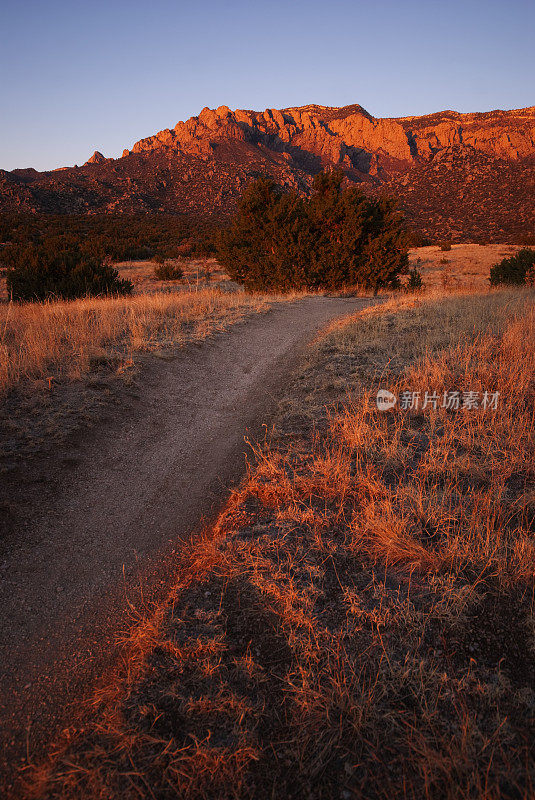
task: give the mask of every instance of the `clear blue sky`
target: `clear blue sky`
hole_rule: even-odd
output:
[[[108,156],[117,156],[137,140],[199,112],[203,106],[260,109],[308,104],[343,105],[358,102],[375,116],[397,116],[428,113],[449,108],[464,112],[535,105],[535,0],[440,0],[323,0],[265,0],[190,1],[152,0],[0,0],[0,169],[31,166],[42,170],[86,161],[96,148]]]

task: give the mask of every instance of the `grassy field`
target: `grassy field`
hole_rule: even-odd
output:
[[[488,288],[488,279],[491,266],[521,249],[521,245],[509,244],[453,244],[450,251],[443,251],[436,245],[411,249],[409,256],[411,267],[417,267],[422,273],[426,288],[430,290],[455,291],[460,289],[481,290]],[[211,288],[218,288],[224,290],[234,290],[238,288],[213,257],[175,261],[183,268],[184,276],[181,281],[162,281],[155,278],[154,269],[157,265],[152,260],[119,262],[115,263],[121,278],[132,280],[135,294],[152,294],[160,292],[180,292]],[[5,280],[0,273],[0,301],[7,300]]]
[[[191,340],[199,340],[232,324],[249,314],[267,310],[270,298],[242,293],[224,293],[215,289],[175,293],[140,294],[131,298],[89,298],[76,301],[18,305],[5,304],[0,307],[0,393],[4,393],[26,380],[54,380],[60,378],[80,378],[102,363],[121,366],[130,360],[135,352],[159,349],[179,345]]]
[[[412,249],[409,254],[410,267],[416,267],[421,271],[426,291],[485,291],[489,286],[488,280],[491,267],[520,250],[520,245],[497,244],[481,245],[480,244],[453,244],[450,251],[444,251],[436,245]],[[154,263],[150,261],[140,261],[122,262],[116,265],[122,277],[130,279],[134,284],[134,292],[139,293],[152,293],[158,291],[180,291],[210,287],[235,289],[236,285],[231,281],[215,259],[199,259],[195,260],[183,260],[184,278],[179,282],[158,281],[154,276]]]
[[[183,261],[184,277],[181,281],[159,281],[154,278],[154,262],[124,262],[117,264],[121,277],[130,279],[134,285],[135,297],[124,299],[87,299],[74,302],[56,302],[16,306],[6,303],[0,304],[0,393],[5,393],[27,379],[49,382],[60,377],[79,378],[100,363],[121,364],[139,350],[155,349],[203,337],[251,313],[267,308],[268,299],[239,292],[233,283],[213,259]],[[422,273],[427,293],[486,289],[490,266],[519,248],[505,245],[453,245],[451,251],[445,252],[434,246],[411,251],[410,260]]]
[[[427,290],[455,291],[464,290],[484,291],[489,285],[488,280],[491,267],[503,259],[508,258],[522,248],[518,245],[496,244],[482,245],[474,244],[453,244],[450,251],[442,251],[439,246],[431,246],[414,249],[410,251],[410,261],[411,267],[417,267],[422,274],[424,284]]]
[[[318,339],[307,362],[284,397],[276,429],[257,449],[248,475],[214,528],[190,549],[170,600],[134,628],[125,643],[122,673],[94,697],[90,720],[82,731],[75,731],[32,776],[32,797],[263,798],[530,798],[535,790],[534,733],[534,592],[535,456],[534,428],[535,320],[533,292],[512,291],[436,298],[403,297],[349,318]],[[438,394],[437,408],[377,410],[377,389]],[[443,408],[441,398],[448,391],[479,392],[479,408]],[[496,409],[482,407],[483,392],[498,392]]]
[[[421,270],[426,290],[455,291],[463,290],[482,291],[488,288],[489,271],[492,266],[521,249],[520,245],[502,245],[454,244],[449,251],[442,251],[439,246],[431,246],[412,249],[409,254],[410,265]],[[184,271],[184,279],[179,282],[159,282],[154,276],[155,263],[148,261],[140,261],[122,262],[116,265],[122,277],[130,279],[134,284],[134,292],[181,291],[202,287],[235,288],[234,284],[215,259],[181,260]]]
[[[78,377],[101,359],[116,362],[119,355],[128,357],[136,350],[152,349],[204,336],[250,313],[267,308],[268,299],[239,292],[214,259],[183,260],[184,278],[180,281],[159,281],[153,276],[155,263],[130,261],[117,264],[121,277],[130,279],[134,285],[134,299],[87,299],[74,302],[56,302],[15,306],[5,303],[0,304],[0,393],[8,391],[25,378],[52,379],[58,375]],[[516,251],[519,247],[506,245],[468,245],[452,245],[451,251],[443,252],[436,246],[415,249],[410,252],[410,263],[421,270],[426,292],[481,291],[488,287],[488,274],[491,266]]]
[[[227,289],[236,291],[238,288],[214,258],[203,258],[201,259],[189,259],[171,260],[171,263],[180,265],[183,271],[183,278],[179,281],[166,281],[158,280],[154,274],[154,270],[157,265],[154,261],[130,261],[120,262],[115,265],[119,272],[121,277],[131,280],[134,286],[134,293],[152,293],[162,291],[196,291],[200,289],[211,288]]]

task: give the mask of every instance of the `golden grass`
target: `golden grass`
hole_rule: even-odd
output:
[[[206,539],[194,548],[186,571],[140,649],[133,645],[146,635],[147,623],[132,635],[133,667],[94,721],[40,771],[32,796],[71,798],[244,798],[301,797],[335,800],[366,797],[500,800],[535,796],[534,716],[535,462],[534,420],[535,330],[533,292],[503,292],[435,301],[407,297],[368,311],[318,341],[312,357],[286,398],[275,438],[256,449],[256,462],[220,520],[210,547]],[[378,412],[374,401],[377,388],[499,390],[498,411],[436,409]]]
[[[172,263],[179,265],[183,271],[183,278],[179,281],[161,281],[155,277],[154,270],[158,263],[150,260],[117,262],[114,266],[118,269],[121,278],[126,278],[133,283],[135,294],[142,293],[152,293],[162,291],[176,292],[196,290],[197,291],[208,288],[237,288],[236,284],[230,280],[228,275],[214,258],[201,258],[199,259],[167,259]]]
[[[421,271],[425,287],[429,290],[439,289],[443,291],[475,290],[482,291],[488,288],[489,284],[488,280],[491,267],[503,259],[509,257],[519,250],[523,246],[511,244],[494,244],[482,245],[468,243],[452,245],[450,251],[442,251],[438,245],[416,248],[410,251],[409,258],[411,267],[416,267]]]
[[[369,467],[372,454],[379,455],[383,471],[392,471],[399,479],[373,511],[367,506],[365,520],[354,518],[352,525],[369,548],[383,556],[386,563],[410,560],[413,567],[422,559],[426,567],[460,574],[468,568],[514,585],[534,577],[535,559],[530,529],[535,511],[534,497],[523,492],[512,502],[507,502],[508,484],[515,476],[523,483],[532,479],[535,463],[534,420],[535,314],[533,309],[511,322],[502,334],[489,333],[472,338],[467,336],[440,354],[427,354],[389,387],[399,396],[406,387],[419,392],[422,399],[428,388],[440,396],[439,407],[421,413],[399,413],[387,417],[373,410],[375,398],[368,394],[338,417],[335,424],[344,444],[349,447],[353,458]],[[486,390],[500,393],[498,410],[462,410],[455,414],[440,407],[444,392],[459,386],[482,393]],[[431,548],[419,544],[427,524],[434,542]]]
[[[196,292],[147,294],[126,298],[91,298],[74,301],[19,305],[9,304],[0,306],[0,393],[5,393],[23,381],[30,379],[65,378],[79,378],[100,363],[124,364],[138,351],[161,349],[195,339],[201,339],[234,323],[249,314],[264,311],[269,307],[269,298],[241,293],[223,293],[213,288]]]

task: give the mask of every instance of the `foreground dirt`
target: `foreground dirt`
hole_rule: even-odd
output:
[[[90,441],[82,440],[55,479],[58,495],[37,508],[31,523],[11,536],[2,567],[0,594],[0,661],[4,666],[1,679],[3,770],[7,785],[14,771],[36,756],[50,737],[73,714],[69,704],[89,692],[96,678],[114,661],[116,635],[138,612],[166,593],[183,541],[211,517],[245,467],[246,436],[261,437],[263,423],[268,422],[281,389],[312,335],[335,317],[355,311],[371,301],[320,297],[277,306],[264,316],[252,318],[202,346],[190,345],[171,360],[147,359],[138,378],[137,397],[124,405],[129,411],[121,420],[120,410]]]

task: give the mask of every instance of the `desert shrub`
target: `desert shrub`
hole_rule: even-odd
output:
[[[120,278],[117,270],[113,267],[108,259],[83,250],[78,244],[64,244],[63,249],[32,243],[21,247],[7,247],[1,255],[7,267],[7,289],[12,299],[19,302],[30,301],[41,301],[53,298],[64,299],[111,294],[122,295],[130,294],[132,290],[132,282]]]
[[[451,251],[452,247],[451,241],[448,240],[443,242],[440,245],[440,250],[446,252]]]
[[[209,244],[205,241],[196,243],[191,240],[184,240],[176,249],[178,256],[185,257],[191,257],[196,254],[201,255],[213,253],[213,248],[211,251]]]
[[[429,246],[433,244],[432,240],[422,232],[413,229],[409,229],[409,246],[412,248],[418,248],[425,247]]]
[[[179,280],[183,278],[184,274],[182,267],[178,264],[168,261],[163,260],[154,267],[154,275],[156,279],[170,281]]]
[[[294,191],[286,191],[270,179],[261,179],[250,185],[239,200],[237,213],[228,229],[222,231],[218,239],[217,257],[232,278],[250,289],[286,291],[302,288],[340,288],[358,285],[368,289],[399,286],[399,274],[407,272],[409,236],[392,198],[370,199],[357,188],[342,188],[342,173],[320,173],[314,180],[314,192],[310,198],[304,198]]]
[[[501,261],[497,264],[491,267],[489,280],[491,285],[507,284],[512,285],[520,285],[532,282],[535,269],[535,250],[527,248],[523,248],[514,255]]]
[[[405,290],[408,292],[420,292],[423,288],[423,282],[421,274],[417,268],[409,269],[409,278],[405,286]]]

